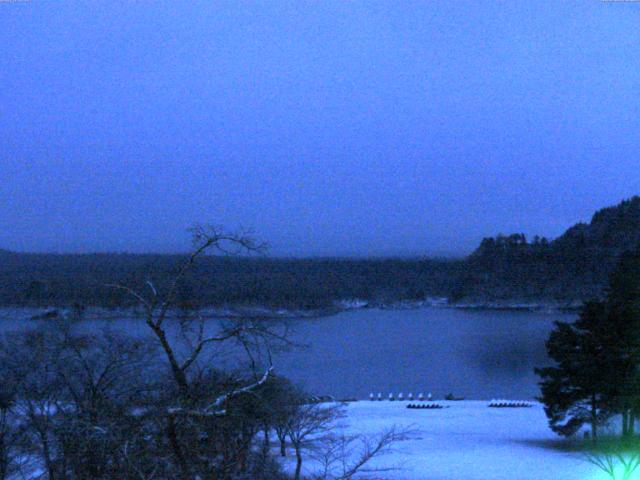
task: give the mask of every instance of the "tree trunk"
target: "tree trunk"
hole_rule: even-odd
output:
[[[629,420],[628,433],[631,437],[635,435],[635,421],[636,419],[635,414],[633,410],[631,410],[629,416]]]
[[[182,480],[190,480],[189,468],[185,459],[178,438],[174,416],[169,415],[167,418],[167,435],[169,439],[169,442],[174,453],[181,475]]]
[[[301,453],[300,448],[296,446],[295,450],[296,454],[296,466],[294,480],[300,480],[301,469],[302,463],[302,457]]]
[[[43,450],[43,454],[45,461],[45,466],[49,476],[47,480],[55,480],[56,476],[50,452],[49,443],[45,433],[41,434]]]
[[[236,470],[242,474],[246,473],[247,469],[247,461],[248,457],[249,445],[242,442],[237,448],[238,451],[237,456],[237,463]]]
[[[629,421],[628,414],[628,410],[625,408],[622,413],[622,436],[627,438],[628,434],[628,419]]]
[[[0,435],[0,480],[4,480],[7,476],[9,465],[10,459],[5,443],[3,435]]]
[[[278,434],[278,438],[280,443],[280,455],[283,457],[287,456],[286,455],[286,437],[279,435]]]
[[[593,443],[597,442],[598,435],[597,430],[598,426],[597,417],[597,407],[596,396],[592,394],[591,403],[591,434]]]
[[[189,392],[188,382],[185,373],[181,368],[169,343],[166,337],[165,331],[160,327],[155,326],[152,321],[146,321],[160,342],[161,346],[167,357],[175,380],[184,398],[188,398]]]
[[[265,458],[268,456],[270,444],[270,431],[269,427],[265,425],[263,429],[264,434],[263,447],[263,457]]]

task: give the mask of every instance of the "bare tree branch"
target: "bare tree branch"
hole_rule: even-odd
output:
[[[105,286],[112,288],[125,291],[127,293],[140,303],[149,313],[152,309],[152,304],[142,295],[133,289],[124,285],[120,284],[108,284]]]
[[[225,410],[220,410],[229,400],[243,394],[250,393],[258,387],[264,384],[273,373],[273,366],[270,366],[261,379],[254,383],[220,396],[211,404],[205,410],[209,412],[212,411],[220,413],[224,413]]]
[[[322,466],[322,471],[319,478],[323,480],[350,480],[360,473],[378,473],[395,470],[395,466],[385,467],[366,468],[372,459],[391,453],[395,443],[408,439],[418,432],[413,429],[400,429],[395,425],[375,436],[358,434],[354,435],[333,434],[323,437],[320,446],[311,451],[312,455]]]

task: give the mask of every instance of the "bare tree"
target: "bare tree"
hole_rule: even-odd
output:
[[[15,392],[9,390],[14,385],[8,376],[3,375],[3,381],[0,385],[0,480],[4,480],[14,478],[21,472],[22,468],[27,461],[27,456],[25,451],[20,449],[25,439],[24,435],[17,416],[14,411],[15,401]]]
[[[145,418],[133,412],[149,403],[147,398],[153,386],[150,382],[150,367],[156,350],[149,340],[129,337],[108,330],[100,334],[73,334],[69,328],[63,328],[62,333],[63,348],[58,371],[65,394],[65,403],[57,408],[56,441],[64,453],[66,472],[72,472],[75,478],[108,478],[118,475],[124,477],[132,474],[131,468],[140,473],[144,468],[123,458],[125,447],[128,452],[136,451],[138,459],[149,458],[141,451],[144,447]]]
[[[198,310],[178,312],[179,292],[198,259],[210,251],[235,254],[240,251],[259,252],[263,247],[242,234],[227,234],[218,229],[199,227],[194,230],[194,251],[167,281],[147,281],[142,285],[114,285],[131,297],[142,310],[152,339],[133,338],[110,331],[82,333],[74,319],[52,320],[39,329],[5,336],[0,341],[0,385],[11,385],[11,394],[0,393],[0,480],[19,470],[19,459],[34,458],[33,464],[22,470],[25,478],[120,480],[224,480],[284,478],[279,465],[270,454],[270,432],[276,431],[284,455],[288,438],[296,454],[296,480],[301,478],[303,456],[324,452],[326,479],[347,479],[362,471],[371,458],[383,454],[398,437],[395,431],[376,437],[349,437],[334,434],[336,425],[343,415],[342,405],[310,403],[307,395],[273,373],[271,357],[274,349],[290,346],[286,325],[275,325],[263,319],[243,319],[208,324]],[[247,358],[249,367],[228,372],[212,356],[227,342]],[[259,446],[259,432],[265,433]]]
[[[251,415],[231,417],[230,409],[238,411],[234,404],[241,405],[244,397],[253,396],[272,377],[271,350],[273,344],[287,344],[287,328],[277,328],[263,319],[243,319],[221,323],[214,334],[208,333],[204,319],[198,310],[183,313],[173,325],[178,327],[179,336],[169,329],[168,322],[175,317],[180,289],[200,258],[211,252],[235,255],[241,253],[262,253],[266,247],[245,232],[229,233],[219,228],[208,226],[198,226],[192,229],[194,248],[192,252],[163,287],[157,286],[149,279],[143,289],[120,284],[112,286],[127,293],[142,310],[145,322],[158,342],[170,368],[172,378],[178,392],[177,399],[164,411],[166,440],[171,449],[182,480],[194,479],[199,475],[209,476],[215,471],[218,476],[229,476],[234,470],[244,471],[249,453],[251,440],[255,434],[255,418]],[[203,378],[210,378],[215,369],[201,361],[212,346],[234,341],[247,352],[254,374],[250,381],[228,381],[226,385],[208,383],[208,391],[203,391],[199,382]],[[266,355],[266,361],[254,358],[256,353]],[[263,369],[261,373],[256,372],[260,365]]]
[[[13,410],[21,419],[26,437],[25,448],[40,460],[40,467],[46,472],[48,480],[54,480],[60,477],[59,472],[60,452],[55,447],[55,416],[59,406],[63,404],[63,390],[57,369],[61,352],[59,344],[54,340],[56,332],[39,330],[20,334],[7,335],[0,346],[2,357],[0,362],[3,368],[3,377],[9,376],[13,384],[14,399]]]
[[[395,467],[379,468],[372,468],[368,465],[373,459],[391,453],[394,445],[398,442],[411,438],[417,431],[410,429],[401,429],[394,426],[378,434],[372,435],[357,434],[349,435],[341,433],[324,436],[319,445],[312,452],[312,457],[320,464],[321,469],[316,476],[319,480],[351,480],[356,474],[365,473],[379,473],[393,470]]]
[[[134,411],[145,405],[147,368],[149,355],[148,342],[113,334],[74,334],[69,325],[62,322],[51,322],[37,330],[5,335],[0,345],[1,382],[12,385],[11,411],[13,424],[24,434],[19,442],[12,441],[11,459],[24,459],[31,455],[34,459],[31,471],[42,469],[49,480],[60,478],[71,479],[90,478],[99,479],[120,478],[124,479],[137,478],[125,462],[121,453],[123,445],[130,444],[129,451],[135,451],[137,458],[150,465],[162,458],[155,451],[141,454],[148,444],[149,422]],[[26,469],[22,468],[26,478],[33,478]]]
[[[186,318],[169,315],[168,302],[149,281],[148,302],[156,302],[145,319],[159,344],[109,331],[82,335],[73,322],[52,320],[40,329],[6,336],[0,344],[0,385],[11,385],[13,396],[0,404],[0,474],[8,472],[17,459],[32,455],[34,463],[25,473],[25,478],[105,480],[115,478],[126,480],[210,479],[225,480],[244,478],[276,479],[280,467],[266,455],[257,460],[254,447],[257,432],[269,425],[275,399],[265,394],[266,386],[274,377],[271,365],[271,350],[274,343],[286,344],[286,328],[277,329],[267,322],[250,319],[223,323],[214,335],[207,334],[203,319],[196,310]],[[237,350],[248,354],[250,368],[239,373],[228,373],[206,360],[212,345],[235,341]],[[20,445],[10,440],[8,414],[16,414],[27,441]],[[170,369],[158,369],[157,350],[169,359]],[[173,369],[172,359],[177,363],[181,376]],[[183,265],[177,274],[187,271]]]
[[[324,435],[328,434],[336,425],[336,421],[344,417],[344,411],[342,405],[338,404],[306,403],[301,403],[296,406],[295,412],[290,417],[286,429],[287,435],[295,452],[296,460],[296,465],[294,479],[296,480],[300,479],[303,460],[303,452],[313,450]]]
[[[268,451],[270,447],[270,433],[274,431],[279,443],[280,456],[286,456],[286,444],[289,427],[293,417],[297,416],[299,405],[305,402],[305,397],[299,388],[286,378],[274,375],[269,380],[260,390],[259,394],[263,401],[263,406],[265,410],[263,416],[263,450]]]
[[[112,285],[112,287],[125,291],[142,309],[146,323],[159,342],[169,364],[175,381],[185,399],[189,398],[189,384],[186,372],[194,363],[207,345],[226,341],[246,332],[246,327],[242,325],[235,328],[226,329],[218,335],[205,335],[203,318],[197,316],[198,326],[195,331],[195,337],[191,339],[191,351],[181,360],[176,348],[168,334],[165,323],[172,309],[176,308],[179,292],[182,283],[195,266],[197,260],[211,251],[228,254],[236,254],[244,252],[255,253],[263,252],[267,246],[258,242],[245,232],[235,233],[228,233],[218,227],[208,226],[196,226],[191,229],[193,237],[194,249],[169,281],[165,292],[161,292],[151,280],[147,280],[145,291],[121,284]]]

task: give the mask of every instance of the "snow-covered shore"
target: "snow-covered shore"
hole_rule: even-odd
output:
[[[561,447],[566,444],[549,429],[542,406],[535,402],[531,408],[489,408],[487,401],[440,401],[436,402],[449,408],[430,410],[406,409],[407,402],[371,401],[366,400],[347,404],[345,429],[350,433],[375,434],[393,425],[420,430],[414,438],[397,443],[392,453],[376,459],[374,465],[380,468],[393,468],[393,470],[377,474],[373,478],[396,480],[587,480],[600,478],[601,472],[587,461],[582,453]],[[309,463],[306,473],[312,473],[313,467]]]
[[[466,310],[497,310],[543,312],[552,313],[578,310],[579,304],[575,303],[488,301],[449,303],[448,299],[443,297],[430,297],[423,300],[405,300],[385,302],[374,302],[361,299],[344,299],[322,308],[279,308],[251,305],[233,305],[221,307],[204,307],[198,312],[205,318],[229,319],[238,318],[292,319],[328,317],[346,311],[369,309],[392,310],[402,310],[428,308],[448,308]],[[37,319],[49,319],[74,313],[73,308],[59,307],[0,307],[0,319],[26,320]],[[143,314],[135,308],[121,308],[111,309],[96,307],[89,307],[83,310],[83,318],[90,320],[128,319],[139,317]],[[174,315],[178,316],[182,313],[175,310]]]

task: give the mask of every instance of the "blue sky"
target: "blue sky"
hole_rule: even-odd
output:
[[[179,251],[188,247],[187,227],[196,222],[249,227],[272,246],[273,255],[398,255],[467,253],[485,236],[516,231],[553,237],[598,209],[640,192],[640,3],[591,1],[573,2],[491,2],[474,0],[455,2],[237,2],[119,1],[101,2],[18,1],[0,3],[0,248],[35,251]]]

